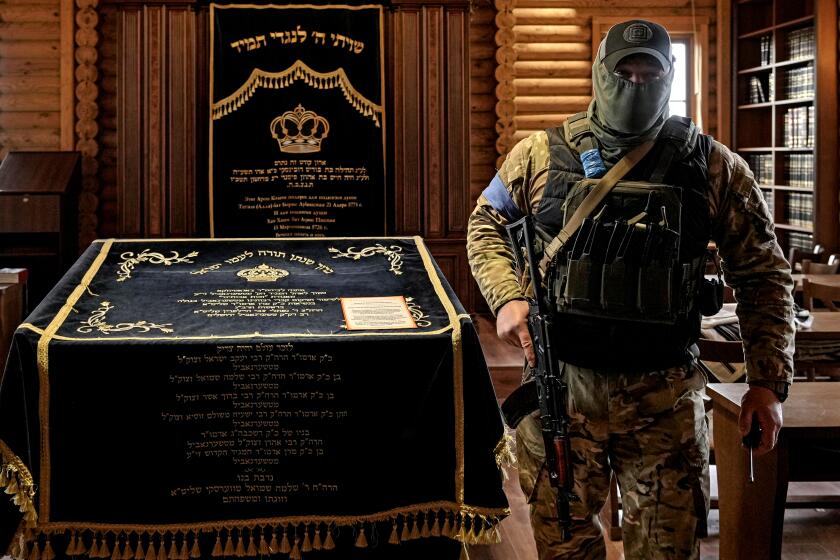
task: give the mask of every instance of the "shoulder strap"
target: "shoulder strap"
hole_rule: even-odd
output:
[[[549,264],[580,226],[585,218],[590,215],[612,189],[618,181],[626,175],[650,150],[655,142],[650,140],[635,148],[626,155],[601,178],[593,189],[586,197],[557,236],[546,246],[543,257],[539,265],[541,274],[544,277]]]
[[[591,130],[587,112],[580,112],[568,118],[563,124],[564,137],[568,145],[575,149],[579,153],[585,152],[596,147],[594,135]]]
[[[671,116],[665,122],[657,137],[657,142],[662,144],[662,150],[650,178],[651,182],[662,183],[672,163],[677,159],[683,159],[691,153],[697,140],[698,130],[692,120],[686,117]]]

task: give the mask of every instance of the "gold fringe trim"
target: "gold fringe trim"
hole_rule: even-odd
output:
[[[331,550],[335,548],[335,544],[333,539],[331,527],[327,527],[327,536],[324,542],[323,547],[324,550]]]
[[[277,535],[276,531],[272,530],[272,538],[269,544],[269,550],[270,554],[275,554],[280,552],[278,543],[277,539]]]
[[[397,530],[396,519],[394,519],[392,524],[392,528],[390,536],[388,540],[389,544],[400,544],[400,539]]]
[[[355,543],[355,546],[359,548],[364,548],[368,547],[368,541],[367,541],[364,529],[364,525],[362,525],[359,530],[359,533]]]
[[[304,527],[304,538],[303,542],[301,546],[301,552],[310,552],[313,548],[311,543],[309,534],[308,530]]]
[[[403,516],[402,531],[400,535],[400,541],[406,541],[410,540],[410,536],[408,528],[409,520],[408,516]]]
[[[517,462],[515,451],[515,441],[513,436],[506,429],[504,433],[494,449],[494,453],[497,466],[505,480],[509,479],[507,468],[516,466]]]
[[[315,525],[314,536],[312,545],[314,550],[322,550],[323,546],[321,539],[321,535],[320,524]]]
[[[0,489],[4,491],[18,508],[20,512],[24,514],[24,520],[26,528],[32,528],[36,526],[38,517],[35,506],[35,496],[36,492],[33,478],[25,463],[0,439]]]
[[[429,525],[429,518],[430,514],[426,513],[424,517],[423,525],[421,531],[421,536],[424,538],[429,538],[431,535],[431,531]]]
[[[299,80],[318,89],[329,89],[340,88],[347,102],[356,110],[365,117],[370,117],[377,127],[381,127],[383,111],[382,105],[374,103],[361,94],[352,84],[343,68],[326,73],[317,72],[300,60],[296,60],[291,66],[281,72],[269,72],[255,68],[245,83],[229,96],[217,102],[212,104],[212,119],[217,120],[240,109],[252,96],[258,87],[272,89],[283,89],[290,86]]]
[[[434,537],[441,537],[441,528],[439,522],[439,517],[438,512],[434,512],[434,523],[431,529],[431,535]]]
[[[396,545],[406,541],[437,536],[452,538],[467,544],[490,544],[500,542],[498,524],[508,511],[466,507],[450,510],[439,503],[433,503],[429,509],[409,512],[392,512],[387,519],[363,519],[350,523],[320,520],[257,522],[248,525],[240,521],[204,527],[165,527],[131,528],[96,525],[92,527],[78,526],[59,528],[55,522],[31,529],[21,528],[9,551],[16,560],[54,560],[53,543],[63,547],[66,556],[123,560],[188,560],[210,556],[214,558],[253,558],[279,554],[288,555],[289,560],[298,560],[313,550],[330,550],[335,548],[334,534],[339,526],[352,526],[355,537],[354,546],[364,548],[379,540],[377,523],[390,524],[389,544]],[[202,551],[198,542],[201,531],[209,535],[213,550]],[[326,529],[322,541],[322,526]]]
[[[254,535],[252,530],[249,535],[249,543],[246,552],[246,556],[251,557],[256,557],[258,554]]]

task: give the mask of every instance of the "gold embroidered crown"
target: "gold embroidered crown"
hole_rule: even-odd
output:
[[[312,111],[306,110],[300,103],[293,111],[287,111],[272,121],[270,127],[273,136],[278,142],[281,152],[292,153],[308,153],[320,151],[322,140],[327,137],[329,130],[329,122],[323,117]]]
[[[289,272],[285,270],[272,267],[266,264],[261,264],[253,268],[240,270],[236,275],[246,279],[250,282],[272,282],[289,275]]]

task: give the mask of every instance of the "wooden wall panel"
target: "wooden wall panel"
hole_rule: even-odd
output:
[[[472,202],[469,197],[470,120],[469,115],[470,110],[469,39],[469,16],[464,10],[450,12],[447,16],[445,34],[448,55],[445,66],[447,86],[445,90],[446,113],[445,132],[448,149],[443,153],[446,157],[446,236],[456,236],[465,240],[467,218],[472,208]]]
[[[496,49],[494,39],[496,31],[495,19],[496,11],[490,3],[482,3],[471,12],[469,37],[470,45],[470,171],[468,206],[467,213],[471,212],[477,198],[495,174],[496,142],[496,124],[495,105],[496,101],[495,56]]]
[[[197,166],[200,137],[196,120],[198,101],[197,68],[202,63],[198,54],[196,26],[199,15],[185,4],[145,6],[139,4],[109,5],[104,8],[102,58],[103,89],[108,93],[109,99],[103,99],[100,123],[102,131],[101,159],[103,235],[127,237],[186,237],[197,235]]]
[[[143,14],[142,7],[134,6],[117,11],[116,34],[111,39],[117,43],[116,80],[116,144],[113,149],[117,163],[116,184],[113,189],[117,195],[119,213],[115,235],[119,237],[140,237],[144,236],[143,205],[143,194],[144,172],[143,157],[142,84],[143,53],[142,44]]]
[[[391,116],[394,157],[393,182],[395,204],[392,233],[399,235],[421,235],[426,239],[433,254],[445,261],[445,274],[466,306],[470,307],[472,288],[466,260],[466,222],[474,200],[470,195],[470,142],[473,136],[470,126],[470,104],[475,102],[475,96],[470,97],[471,72],[469,15],[466,3],[442,2],[437,4],[398,3],[388,15],[389,44],[389,94],[388,107],[392,107]]]
[[[116,220],[123,213],[131,214],[126,207],[122,210],[118,207],[119,199],[116,191],[117,161],[116,153],[117,139],[117,59],[117,18],[122,16],[112,6],[106,5],[100,9],[100,22],[99,29],[101,36],[98,68],[100,88],[100,109],[99,113],[100,147],[98,159],[100,168],[100,185],[98,215],[98,233],[100,237],[115,237],[117,231]]]
[[[394,165],[393,173],[395,206],[394,210],[395,232],[399,234],[413,234],[422,231],[423,211],[422,186],[423,146],[421,142],[423,113],[421,95],[423,80],[423,64],[417,53],[422,52],[423,33],[420,8],[406,7],[398,14],[393,14],[389,19],[392,32],[389,39],[391,73],[394,84],[400,84],[400,90],[394,92],[391,119],[394,143],[394,162],[401,161],[403,165]]]
[[[98,63],[99,25],[98,0],[76,0],[76,14],[75,18],[78,28],[74,34],[76,67],[74,74],[76,79],[75,94],[75,149],[81,153],[82,161],[82,191],[79,197],[79,235],[80,249],[84,248],[97,237],[98,220],[97,216],[99,188],[99,172],[98,165],[99,135],[98,120],[99,106]]]
[[[427,237],[436,238],[445,237],[446,232],[445,221],[446,200],[444,170],[445,152],[440,148],[446,145],[446,118],[443,95],[446,55],[443,35],[444,17],[444,8],[440,6],[422,8],[424,32],[421,47],[424,71],[423,104],[424,126],[420,127],[423,134],[425,156],[422,171],[424,175],[424,225],[423,232]]]
[[[166,48],[165,21],[167,14],[166,8],[145,6],[142,11],[142,23],[141,32],[143,53],[140,80],[143,89],[142,93],[141,120],[142,126],[140,130],[143,140],[142,152],[143,178],[142,190],[144,215],[144,236],[153,237],[163,237],[165,230],[165,182],[163,150],[165,149],[165,109],[163,100],[165,84],[164,80]]]
[[[168,204],[166,231],[171,237],[186,237],[196,231],[195,210],[196,187],[195,156],[185,158],[183,154],[196,154],[196,114],[194,110],[196,94],[195,62],[197,58],[196,47],[195,17],[190,10],[180,9],[169,12],[167,36],[170,40],[167,51],[168,87],[166,94],[166,104],[169,116],[168,133],[165,149],[168,181],[166,193]]]
[[[497,29],[495,21],[496,9],[490,2],[483,2],[474,7],[470,15],[469,43],[470,53],[470,118],[469,191],[467,201],[467,215],[471,212],[479,195],[492,179],[496,171],[496,141],[497,137],[495,108],[497,83],[494,73],[496,66],[496,48],[494,39]],[[463,303],[472,311],[489,312],[469,271],[467,260],[462,264],[465,268],[468,288],[468,294]]]
[[[60,76],[61,54],[61,0],[22,1],[18,0],[0,0],[0,160],[11,150],[61,150],[61,83]]]

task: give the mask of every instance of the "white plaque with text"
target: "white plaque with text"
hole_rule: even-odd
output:
[[[378,329],[397,329],[418,328],[403,296],[388,296],[386,297],[365,297],[341,298],[341,303],[345,319],[346,329],[351,330]]]

